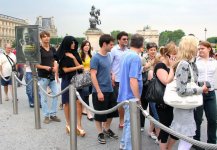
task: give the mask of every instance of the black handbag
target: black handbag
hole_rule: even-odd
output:
[[[145,86],[149,83],[148,76],[148,71],[144,72],[142,72],[142,75],[143,87],[147,87]]]
[[[163,103],[163,99],[165,88],[166,86],[160,82],[160,81],[155,74],[154,74],[153,78],[149,81],[145,95],[145,99],[149,102],[154,102],[158,104],[159,104]]]

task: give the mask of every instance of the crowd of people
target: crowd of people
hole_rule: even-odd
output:
[[[217,107],[214,86],[214,75],[217,70],[217,62],[210,43],[206,41],[200,41],[192,35],[183,36],[178,46],[173,41],[158,49],[157,43],[150,42],[144,45],[144,39],[141,35],[137,34],[132,35],[130,40],[128,33],[123,31],[117,35],[117,45],[114,46],[114,38],[108,34],[104,34],[100,36],[99,41],[100,48],[96,54],[91,53],[91,43],[85,39],[81,44],[80,48],[77,40],[72,36],[65,36],[57,50],[50,45],[50,33],[46,31],[41,31],[40,36],[41,45],[40,47],[41,63],[36,65],[38,76],[38,82],[45,91],[50,90],[53,95],[58,94],[58,88],[57,83],[61,83],[61,91],[70,85],[72,77],[83,72],[89,72],[91,76],[92,84],[77,90],[85,102],[89,106],[89,98],[92,94],[92,103],[95,110],[106,110],[111,108],[124,101],[134,101],[142,105],[143,109],[148,109],[151,115],[161,123],[177,132],[200,141],[201,130],[200,130],[203,119],[203,111],[207,120],[207,143],[216,144]],[[106,144],[106,137],[118,139],[118,136],[111,128],[112,118],[119,117],[119,128],[123,130],[119,148],[125,150],[132,150],[129,105],[126,104],[118,110],[106,115],[92,114],[89,110],[84,108],[79,100],[76,100],[77,114],[77,135],[83,137],[87,134],[82,125],[82,115],[85,111],[90,122],[94,120],[97,132],[97,139],[100,144]],[[174,108],[162,102],[149,102],[146,98],[146,90],[152,78],[157,78],[164,87],[176,78],[177,92],[182,97],[202,94],[203,98],[203,105],[193,109],[186,109]],[[4,53],[0,55],[0,74],[2,78],[1,83],[4,87],[5,97],[5,101],[9,100],[8,93],[8,84],[11,88],[11,73],[16,62],[16,56],[12,53],[10,44],[6,44]],[[147,134],[159,144],[159,150],[171,150],[178,139],[178,138],[159,128],[151,122]],[[46,94],[41,90],[39,90],[40,104],[41,105],[45,124],[49,124],[51,121],[60,122],[61,120],[57,115],[58,106],[57,98],[52,98],[51,108],[49,108]],[[62,94],[62,105],[64,110],[66,126],[65,128],[68,135],[70,132],[70,119],[69,96],[69,90]],[[27,84],[32,78],[32,74],[30,66],[26,63],[24,66],[20,65],[20,69],[21,80],[25,69],[25,80]],[[34,107],[33,84],[29,84],[26,88],[30,107]],[[178,147],[179,150],[188,150],[193,146],[184,140],[180,140]],[[191,80],[192,77],[197,84],[202,83],[196,88],[190,88],[186,86]],[[144,116],[140,113],[141,127],[141,132],[144,131],[145,120]],[[189,70],[193,69],[193,77]],[[202,149],[194,145],[195,149]],[[143,50],[146,46],[146,51]]]

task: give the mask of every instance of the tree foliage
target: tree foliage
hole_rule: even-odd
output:
[[[50,40],[50,44],[53,45],[57,45],[61,44],[61,43],[63,39],[63,37],[59,37],[55,38],[51,38]],[[79,47],[84,39],[85,41],[85,38],[83,37],[76,37],[77,40],[79,44]]]
[[[167,30],[160,33],[159,40],[159,46],[163,46],[172,41],[176,43],[177,44],[179,43],[180,39],[184,36],[185,36],[184,30],[183,32],[181,29],[177,29],[179,30],[169,31],[167,31]]]
[[[217,37],[211,37],[207,38],[207,41],[211,43],[217,44]]]

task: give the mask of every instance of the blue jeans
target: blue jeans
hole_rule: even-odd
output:
[[[123,107],[125,112],[124,113],[124,126],[122,136],[120,143],[120,147],[125,150],[132,150],[131,135],[130,119],[130,114],[129,105],[127,104],[126,103]]]
[[[150,107],[153,114],[154,119],[159,120],[159,118],[156,107],[156,103],[152,102],[149,102]]]
[[[25,79],[26,84],[28,84],[26,87],[26,93],[28,97],[29,103],[30,104],[34,104],[34,98],[33,87],[33,83],[32,81],[29,85],[28,83],[32,80],[32,72],[26,72]]]
[[[56,116],[57,110],[57,97],[53,98],[50,99],[52,99],[51,110],[49,111],[47,100],[47,97],[45,93],[41,90],[40,89],[41,102],[42,106],[42,110],[44,117],[55,116]],[[46,91],[47,91],[47,87],[51,87],[50,88],[52,92],[52,95],[56,95],[58,91],[57,85],[55,80],[50,81],[52,80],[45,78],[39,78],[39,83],[42,88]]]
[[[216,100],[216,96],[214,91],[210,91],[209,93],[205,94],[203,94],[203,105],[195,109],[194,114],[196,125],[197,127],[196,134],[193,139],[200,140],[201,127],[203,114],[203,109],[205,112],[205,113],[207,120],[207,143],[217,144],[216,143],[216,121],[217,117]]]

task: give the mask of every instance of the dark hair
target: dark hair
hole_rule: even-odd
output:
[[[42,31],[40,34],[40,38],[42,39],[45,35],[49,37],[50,37],[50,33],[46,31]]]
[[[89,43],[89,47],[88,54],[90,58],[92,57],[91,52],[91,45],[89,41],[85,40],[84,40],[81,45],[81,49],[80,47],[81,53],[81,58],[84,63],[85,61],[85,54],[83,49],[86,44]]]
[[[108,34],[104,34],[100,36],[99,43],[100,47],[104,46],[103,45],[103,43],[109,44],[110,42],[114,42],[114,38],[110,35]]]
[[[117,36],[117,40],[119,40],[123,37],[121,36],[127,36],[128,38],[128,33],[124,32],[126,31],[122,31],[118,33]]]
[[[150,42],[146,44],[146,48],[147,50],[154,47],[154,48],[158,49],[157,44],[153,42]]]
[[[142,35],[138,34],[134,34],[131,36],[131,40],[130,45],[132,47],[138,48],[142,48],[143,47],[144,39]]]
[[[209,57],[214,57],[215,55],[215,54],[212,48],[211,43],[210,43],[207,41],[200,41],[199,44],[200,45],[204,46],[211,49],[209,53]]]

